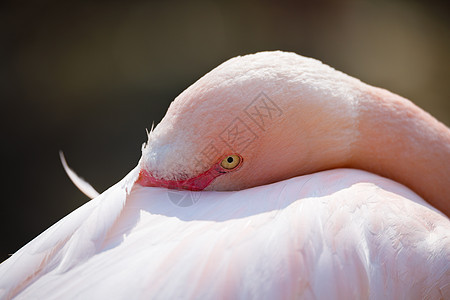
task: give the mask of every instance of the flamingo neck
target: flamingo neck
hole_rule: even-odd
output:
[[[450,217],[450,130],[444,125],[406,99],[382,89],[371,87],[366,98],[360,100],[359,124],[359,138],[354,146],[352,160],[353,167],[370,171],[392,179],[408,186],[439,210]]]

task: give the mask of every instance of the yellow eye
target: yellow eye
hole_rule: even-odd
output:
[[[239,165],[241,161],[241,157],[238,155],[229,155],[222,160],[221,165],[224,169],[231,170],[235,168]]]

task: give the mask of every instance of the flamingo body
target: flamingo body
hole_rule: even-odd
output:
[[[280,51],[259,53],[231,59],[204,76],[177,97],[159,125],[150,131],[137,167],[121,181],[100,195],[70,169],[67,174],[81,190],[95,198],[55,224],[0,265],[0,299],[42,299],[155,299],[242,298],[265,299],[450,299],[450,228],[449,213],[450,130],[406,99],[381,89],[370,86],[312,59]],[[192,191],[178,191],[165,188],[184,188]]]
[[[172,191],[162,188],[143,187],[133,183],[138,173],[136,168],[123,180],[101,195],[64,218],[16,253],[0,266],[0,294],[2,298],[89,299],[105,298],[114,299],[222,298],[234,298],[371,299],[444,299],[450,297],[450,221],[407,188],[395,182],[364,171],[348,169],[337,169],[299,177],[268,185],[235,192],[206,192]],[[194,199],[189,206],[181,206],[176,200],[184,197]]]

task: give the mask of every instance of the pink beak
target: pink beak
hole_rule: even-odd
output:
[[[228,172],[227,170],[222,168],[218,162],[211,168],[205,172],[195,177],[185,180],[168,180],[155,178],[152,174],[141,168],[137,182],[138,183],[143,186],[152,187],[163,187],[171,189],[181,189],[195,191],[200,191],[204,189],[216,178]]]

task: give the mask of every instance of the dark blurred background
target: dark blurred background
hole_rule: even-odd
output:
[[[0,262],[44,230],[88,200],[69,181],[59,161],[58,150],[63,150],[70,166],[100,191],[114,184],[135,166],[140,156],[140,146],[146,139],[145,129],[161,120],[170,102],[182,91],[211,69],[231,57],[260,51],[282,49],[313,57],[368,83],[386,88],[410,99],[446,124],[450,126],[450,33],[449,11],[445,1],[239,1],[148,2],[144,1],[17,1],[0,3],[0,95],[2,111],[2,158],[4,171],[2,184]]]

